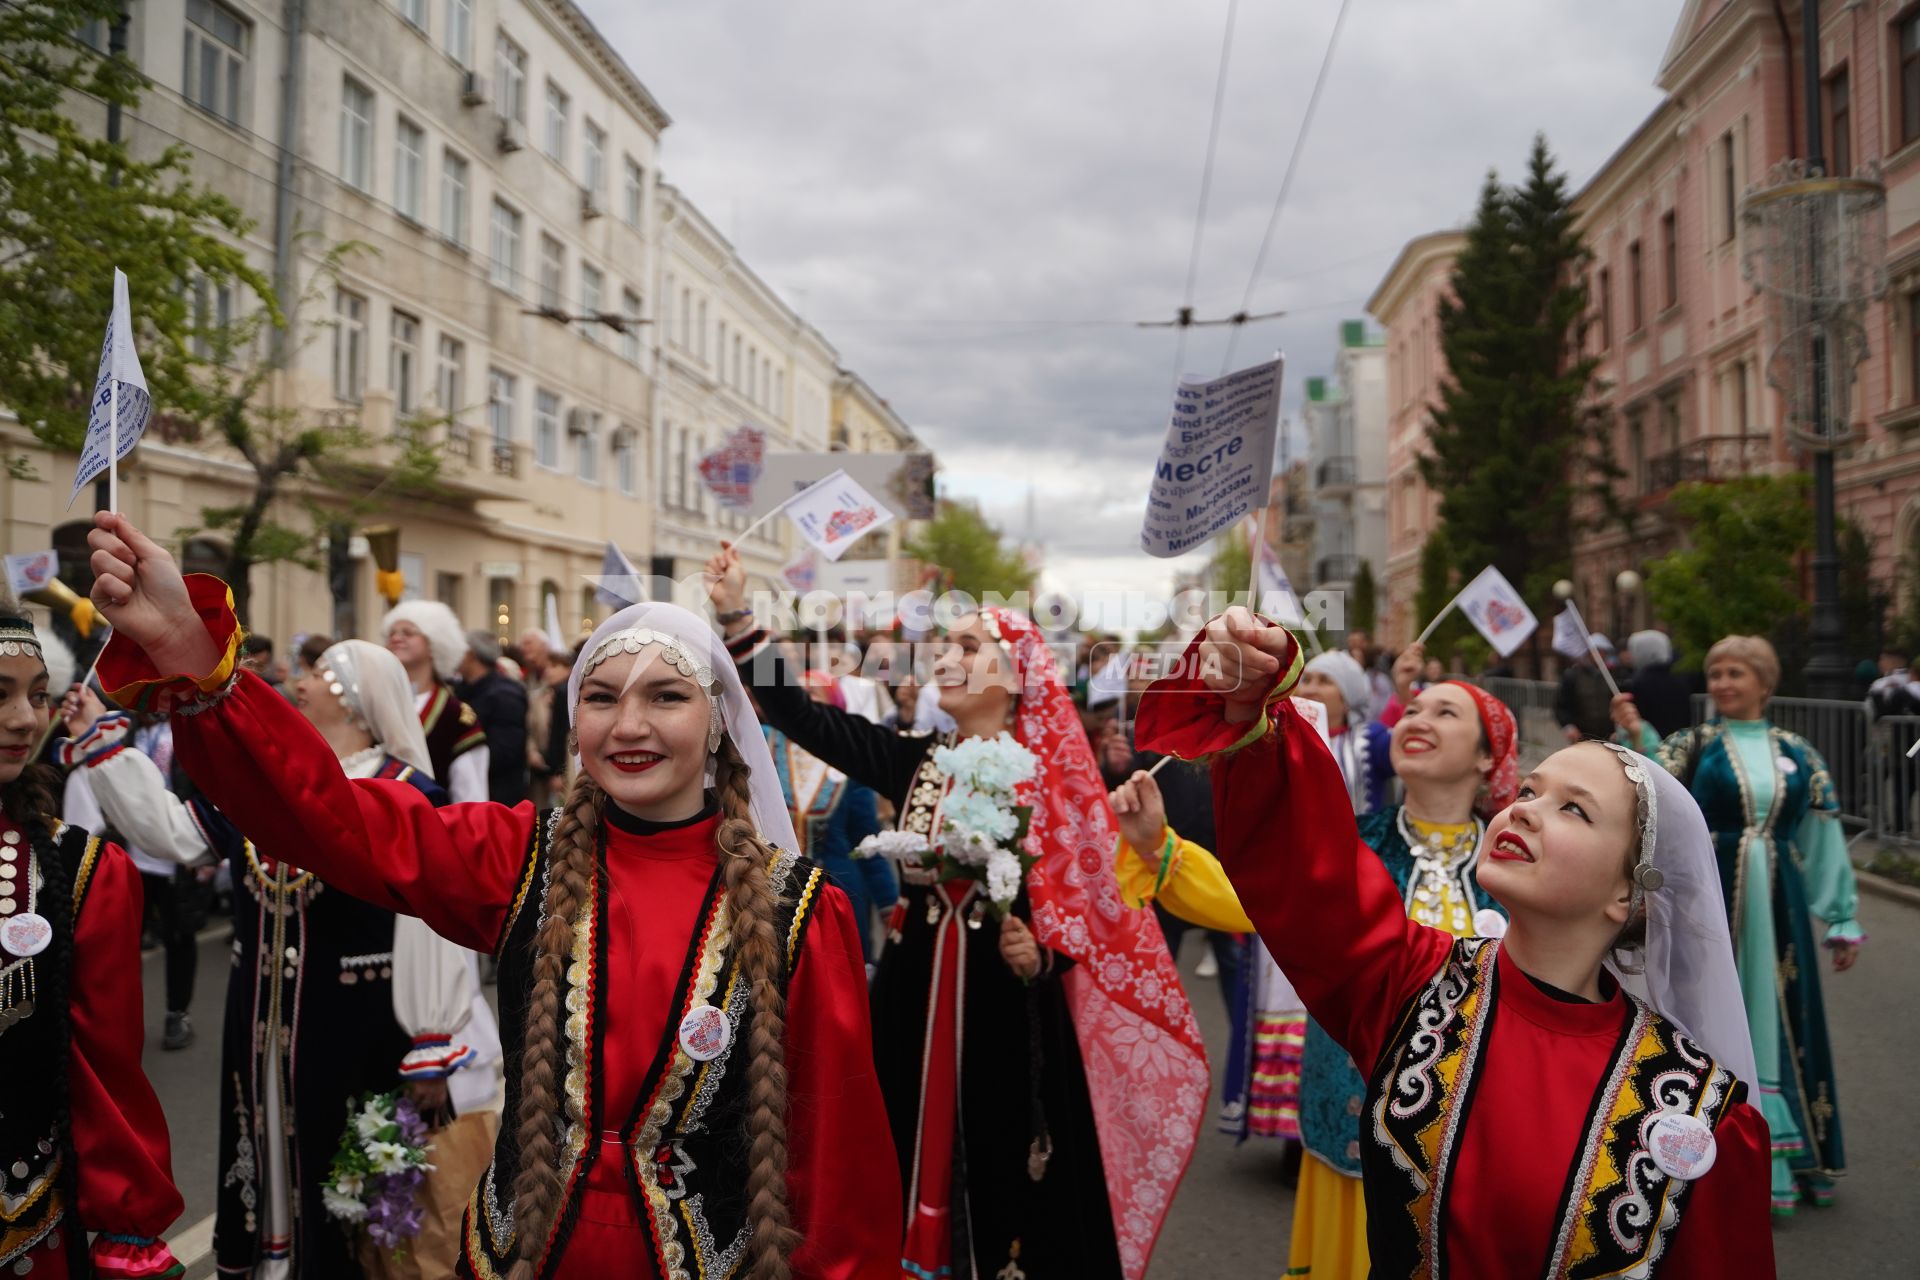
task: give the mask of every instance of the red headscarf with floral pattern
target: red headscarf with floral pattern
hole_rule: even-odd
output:
[[[1475,801],[1475,811],[1481,818],[1490,818],[1510,805],[1518,792],[1518,734],[1516,721],[1510,710],[1498,698],[1477,686],[1458,680],[1444,681],[1468,693],[1475,703],[1494,764],[1487,777],[1487,790]]]

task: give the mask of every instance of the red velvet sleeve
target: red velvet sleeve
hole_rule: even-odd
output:
[[[177,756],[206,797],[263,852],[316,873],[323,880],[364,901],[421,918],[441,936],[476,951],[491,953],[523,883],[534,815],[531,805],[458,804],[436,809],[420,790],[402,781],[348,780],[326,741],[285,699],[251,672],[243,671],[229,689],[193,713],[172,717]],[[130,686],[144,690],[148,702],[179,690],[188,701],[196,686],[189,677],[157,677],[142,651],[115,636],[100,662],[101,683],[116,694]],[[188,581],[197,606],[211,583],[225,593],[218,581],[197,576]],[[206,625],[218,641],[232,616],[215,612]]]
[[[69,1082],[72,1130],[78,1178],[78,1217],[86,1230],[155,1239],[182,1213],[184,1202],[171,1177],[169,1137],[165,1115],[141,1064],[144,1030],[140,947],[143,894],[138,872],[117,846],[104,845],[75,925],[70,1005],[72,1031]]]
[[[1218,856],[1242,904],[1273,957],[1295,986],[1307,1009],[1364,1070],[1374,1062],[1410,997],[1431,978],[1453,943],[1451,936],[1409,921],[1399,889],[1373,852],[1360,842],[1345,781],[1315,730],[1285,698],[1301,668],[1296,645],[1294,658],[1269,696],[1266,725],[1227,725],[1217,699],[1203,693],[1191,674],[1156,682],[1143,704],[1137,733],[1140,748],[1191,757],[1211,754]]]
[[[893,1143],[874,1065],[865,966],[856,926],[845,893],[823,881],[789,990],[786,1047],[789,1082],[789,1161],[787,1181],[793,1224],[803,1239],[791,1262],[796,1280],[898,1280],[903,1226],[903,1197]]]
[[[1755,1107],[1741,1102],[1715,1128],[1716,1156],[1714,1167],[1690,1189],[1670,1252],[1660,1265],[1660,1274],[1699,1280],[1771,1280],[1776,1274],[1770,1206],[1770,1141],[1766,1123]]]

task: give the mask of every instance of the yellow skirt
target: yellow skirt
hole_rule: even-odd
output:
[[[1309,1153],[1303,1158],[1294,1208],[1287,1277],[1309,1277],[1313,1280],[1366,1280],[1369,1266],[1362,1180],[1344,1176]]]

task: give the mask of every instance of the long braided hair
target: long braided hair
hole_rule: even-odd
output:
[[[752,1016],[747,1045],[748,1219],[752,1229],[745,1280],[789,1280],[789,1256],[800,1240],[791,1224],[786,1189],[787,1145],[787,1074],[784,1056],[785,1003],[780,981],[784,961],[775,921],[778,901],[767,871],[772,856],[751,822],[749,771],[730,739],[723,736],[714,757],[715,785],[723,818],[716,832],[738,961],[751,994]],[[549,853],[542,921],[534,942],[532,987],[526,1010],[517,1122],[519,1165],[513,1189],[518,1254],[507,1280],[533,1280],[559,1213],[564,1189],[559,1173],[561,1085],[566,1070],[562,1032],[566,970],[571,960],[577,916],[586,901],[606,800],[605,792],[582,770],[569,790]]]

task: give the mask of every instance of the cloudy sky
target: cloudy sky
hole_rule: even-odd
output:
[[[1009,535],[1041,543],[1051,584],[1074,590],[1163,587],[1170,568],[1135,551],[1148,478],[1164,430],[1178,338],[1134,323],[1172,317],[1182,301],[1228,0],[805,0],[580,0],[583,6],[676,120],[664,139],[663,173],[702,206],[760,274],[816,325],[939,455],[947,491],[976,498]],[[1680,0],[1468,0],[1354,0],[1251,310],[1289,314],[1241,333],[1236,366],[1283,349],[1288,357],[1287,417],[1295,416],[1303,378],[1330,372],[1340,320],[1357,316],[1406,239],[1463,222],[1489,166],[1517,176],[1535,130],[1543,130],[1576,184],[1583,183],[1659,101],[1652,85]],[[1340,0],[1240,0],[1194,302],[1203,317],[1238,311]],[[1195,330],[1181,364],[1190,372],[1218,372],[1227,338]]]

